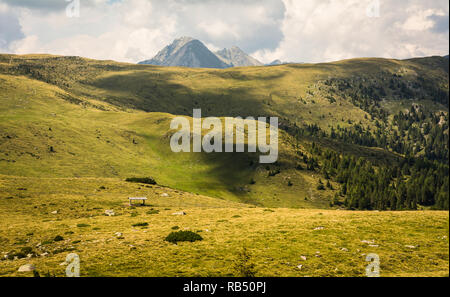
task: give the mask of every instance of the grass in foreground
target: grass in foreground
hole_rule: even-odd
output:
[[[449,276],[449,212],[355,212],[324,210],[265,209],[150,185],[128,183],[115,179],[56,179],[16,178],[3,176],[0,180],[0,256],[15,250],[39,254],[37,257],[0,261],[0,276],[32,276],[32,273],[16,272],[21,265],[33,263],[41,274],[65,276],[65,266],[61,264],[69,253],[75,252],[81,257],[81,276],[240,276],[240,268],[236,264],[252,267],[256,276],[365,276],[365,256],[370,253],[379,254],[381,261],[381,276]],[[199,234],[204,240],[193,242],[179,242],[175,245],[164,240],[173,231],[189,231]],[[150,206],[131,208],[127,206],[127,196],[148,196]],[[242,263],[241,252],[244,247],[251,263]],[[105,216],[105,210],[113,210],[116,216]],[[173,215],[182,211],[187,215]]]

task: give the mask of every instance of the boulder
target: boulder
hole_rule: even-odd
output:
[[[19,267],[18,272],[31,272],[35,270],[37,268],[33,265],[31,264],[26,264]]]

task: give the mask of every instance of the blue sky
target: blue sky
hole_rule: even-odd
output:
[[[127,62],[136,62],[153,57],[160,49],[180,36],[189,36],[200,39],[211,49],[215,50],[236,45],[263,62],[270,62],[275,59],[298,62],[323,62],[358,57],[405,58],[434,55],[446,55],[449,51],[449,3],[444,0],[230,0],[80,0],[79,17],[67,17],[66,9],[76,0],[0,0],[0,52],[23,54],[32,53],[48,53],[66,55],[76,55],[99,59],[110,59]]]

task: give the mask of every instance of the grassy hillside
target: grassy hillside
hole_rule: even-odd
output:
[[[41,275],[65,276],[64,262],[68,253],[77,253],[81,260],[81,276],[241,276],[235,263],[242,259],[240,252],[245,246],[251,259],[243,265],[255,264],[256,276],[287,276],[292,277],[315,276],[338,277],[342,276],[365,277],[366,257],[370,252],[380,255],[381,276],[448,276],[448,230],[448,212],[355,212],[324,210],[266,209],[200,196],[161,187],[127,183],[114,178],[50,179],[3,176],[0,180],[0,251],[0,276],[33,276],[31,272],[21,273],[16,271],[22,264],[33,263]],[[164,240],[169,233],[180,230],[189,230],[200,235],[204,239],[199,242],[171,244]],[[131,194],[148,196],[150,207],[128,208],[126,197]],[[18,255],[25,249],[32,257],[4,261],[4,255]],[[116,216],[110,217],[104,215],[105,210],[114,210]],[[172,215],[184,210],[185,216]]]
[[[327,207],[331,199],[339,189],[338,185],[327,191],[317,191],[317,185],[324,176],[320,169],[321,157],[313,154],[311,147],[313,143],[341,154],[364,158],[376,164],[391,164],[399,162],[407,144],[412,143],[409,138],[391,139],[393,133],[399,129],[393,123],[394,114],[419,103],[422,109],[437,114],[442,113],[448,104],[448,66],[439,57],[406,61],[375,59],[358,59],[326,64],[285,65],[273,67],[258,67],[215,70],[158,67],[91,60],[76,57],[0,55],[1,118],[0,173],[21,176],[70,177],[128,177],[132,175],[152,175],[162,184],[192,192],[260,205],[292,207]],[[192,108],[201,108],[204,116],[277,116],[281,118],[280,127],[283,131],[280,162],[267,168],[255,165],[256,156],[247,154],[174,154],[169,151],[169,123],[172,115],[192,115]],[[304,155],[319,159],[318,167],[298,171],[298,167],[307,167]],[[389,82],[395,85],[383,91],[382,106],[378,103],[380,88]],[[282,173],[268,178],[269,173],[280,169]],[[417,149],[418,156],[425,151],[425,144]],[[377,144],[367,144],[367,134],[372,143],[377,135]],[[338,130],[338,138],[327,135]],[[445,134],[448,140],[448,112]],[[370,94],[370,104],[364,99]]]
[[[299,172],[295,169],[302,158],[293,154],[291,147],[308,155],[312,141],[337,152],[366,158],[376,163],[393,164],[401,155],[389,148],[382,149],[321,137],[316,134],[298,136],[298,130],[313,125],[325,133],[337,128],[352,130],[356,123],[374,135],[379,119],[350,99],[345,91],[336,91],[342,81],[354,85],[353,89],[365,89],[394,76],[398,80],[412,85],[418,80],[435,82],[432,89],[416,88],[423,98],[410,98],[408,103],[427,102],[424,108],[439,112],[445,110],[446,102],[437,102],[432,90],[448,88],[448,68],[435,66],[442,63],[440,58],[406,61],[375,59],[358,59],[326,64],[285,65],[274,67],[235,68],[224,70],[211,70],[146,66],[84,59],[76,57],[0,55],[0,61],[2,108],[1,173],[28,176],[74,177],[80,176],[123,177],[150,174],[166,185],[213,196],[230,198],[272,206],[304,206],[305,199],[321,201],[315,207],[326,205],[333,193],[314,192],[321,172]],[[280,160],[277,168],[283,167],[282,174],[271,179],[266,179],[267,170],[251,164],[252,155],[174,155],[168,151],[168,130],[170,115],[144,112],[161,112],[176,115],[192,115],[192,108],[202,108],[203,116],[280,116],[281,128],[286,132],[284,153],[287,157]],[[395,88],[386,93],[382,103],[391,111],[401,110],[402,103]],[[378,129],[392,133],[386,122]],[[294,188],[285,188],[289,178],[293,180]],[[253,186],[248,185],[251,180],[257,181]]]
[[[299,173],[289,167],[280,175],[269,178],[267,168],[258,165],[257,154],[204,154],[173,154],[170,149],[170,121],[173,115],[158,113],[148,113],[137,111],[103,111],[91,106],[73,104],[62,99],[67,93],[57,87],[23,77],[2,76],[1,113],[0,171],[4,174],[19,176],[48,177],[115,177],[123,179],[135,176],[153,176],[160,184],[197,193],[260,205],[295,207],[327,207],[333,191],[319,193],[311,186],[318,178],[312,177],[313,173]],[[289,163],[293,158],[287,135],[283,133],[281,142],[280,163]],[[291,179],[295,186],[289,187],[287,178]],[[309,202],[304,199],[311,196]]]
[[[217,70],[169,68],[43,55],[0,55],[0,242],[0,276],[33,276],[16,270],[22,265],[31,262],[42,275],[64,276],[66,254],[74,252],[81,256],[81,276],[241,276],[237,265],[244,257],[240,251],[246,247],[255,270],[256,276],[365,276],[366,254],[373,253],[380,255],[382,276],[448,276],[449,213],[429,209],[448,209],[448,61],[438,57],[411,60],[359,59],[323,64],[288,65]],[[192,108],[201,108],[204,116],[278,116],[280,120],[280,157],[276,164],[260,166],[257,154],[214,154],[196,153],[174,154],[170,149],[170,120],[177,115],[192,116]],[[169,233],[189,229],[204,239],[194,243],[171,244],[164,240]],[[154,176],[158,186],[125,182],[125,178]],[[128,207],[129,196],[147,196],[148,207]],[[388,210],[383,212],[349,211],[343,209]],[[105,216],[105,210],[114,210],[115,216]],[[181,211],[187,215],[172,215]]]

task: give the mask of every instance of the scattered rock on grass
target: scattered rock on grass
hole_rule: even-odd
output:
[[[361,243],[369,244],[373,244],[376,242],[373,240],[362,240]]]
[[[30,264],[26,264],[21,266],[20,266],[18,270],[18,272],[31,272],[35,270],[37,268],[34,265]]]
[[[105,215],[108,216],[115,216],[115,214],[114,210],[105,210]]]
[[[176,212],[171,215],[176,215],[183,216],[187,214],[184,212]]]

